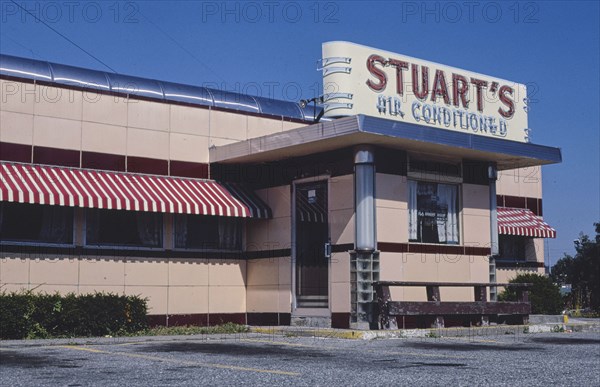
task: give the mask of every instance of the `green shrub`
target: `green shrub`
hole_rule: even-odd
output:
[[[532,273],[520,274],[515,278],[509,281],[511,283],[532,283],[533,287],[529,289],[529,299],[532,309],[532,314],[560,314],[562,310],[562,300],[559,287],[553,283],[551,279],[543,275]],[[498,301],[517,301],[517,296],[515,288],[508,288],[498,295]]]
[[[0,293],[0,339],[7,339],[100,336],[128,333],[132,333],[147,329],[147,301],[137,296],[127,296],[105,293],[98,293],[82,295],[38,294],[31,291]]]

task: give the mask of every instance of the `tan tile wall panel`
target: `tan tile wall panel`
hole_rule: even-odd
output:
[[[71,293],[76,294],[78,293],[78,287],[74,285],[65,285],[45,284],[40,285],[32,285],[31,288],[35,288],[35,293],[40,293],[53,294],[58,293],[62,295],[66,295]]]
[[[280,296],[279,285],[252,285],[247,288],[247,295],[246,306],[248,312],[258,312],[262,313],[279,312],[279,298]]]
[[[475,256],[473,257],[469,257],[469,266],[471,275],[470,276],[469,282],[489,282],[489,258],[486,256]]]
[[[37,95],[35,85],[31,84],[7,80],[0,80],[0,111],[7,111],[28,114],[34,114],[34,106]]]
[[[532,238],[527,253],[526,251],[527,256],[527,260],[535,261],[540,262],[545,262],[545,244],[544,246],[545,238]]]
[[[501,283],[508,283],[518,275],[521,274],[532,274],[530,273],[544,274],[544,268],[496,268],[496,282]],[[498,291],[499,292],[504,288],[499,288]]]
[[[458,227],[462,229],[462,244],[467,246],[480,247],[488,247],[491,245],[490,226],[489,212],[487,216],[468,215],[464,214]]]
[[[118,126],[84,121],[82,124],[82,150],[96,152],[122,155],[126,154],[127,132],[127,128],[123,126]]]
[[[148,314],[161,315],[169,313],[168,306],[169,288],[162,286],[126,286],[124,292],[125,295],[132,295],[146,297],[148,298]]]
[[[128,120],[127,125],[130,127],[154,130],[163,131],[169,131],[170,119],[170,107],[168,104],[138,100],[128,100]]]
[[[388,281],[445,282],[488,282],[488,276],[489,270],[488,261],[483,257],[449,256],[434,254],[387,253],[382,253],[380,257],[381,279]],[[425,287],[391,287],[392,299],[411,301],[426,301]],[[443,301],[473,301],[473,288],[441,288],[441,295]]]
[[[220,138],[212,136],[209,140],[209,147],[216,146],[220,146],[227,145],[233,143],[240,141],[239,140],[223,138]]]
[[[340,253],[333,253],[330,260],[331,264],[330,268],[331,272],[330,275],[330,279],[332,283],[350,283],[350,254],[346,252]]]
[[[29,290],[29,286],[26,284],[14,284],[8,283],[4,284],[3,282],[2,287],[2,291],[4,291],[8,293],[15,292],[19,293],[25,291]]]
[[[210,136],[214,138],[229,139],[238,140],[238,141],[247,139],[247,115],[226,112],[211,110],[210,117]]]
[[[346,252],[342,253],[333,253],[330,262],[331,262],[330,267],[330,307],[332,312],[337,313],[348,313],[351,311],[350,298],[350,291],[351,287],[350,280],[350,254]]]
[[[468,184],[462,184],[462,193],[463,213],[466,215],[489,216],[490,207],[489,190],[488,186]]]
[[[408,201],[407,181],[405,176],[392,175],[388,174],[376,173],[376,203],[377,207],[404,209],[408,208],[407,199]]]
[[[266,259],[257,259],[249,260],[247,264],[247,286],[279,285],[279,258],[268,258]]]
[[[205,136],[199,136],[187,134],[174,133],[170,133],[169,149],[170,159],[172,160],[185,161],[199,163],[209,163],[209,138]]]
[[[308,125],[305,123],[300,123],[285,121],[282,122],[283,131],[285,131],[300,128]]]
[[[180,133],[207,137],[211,134],[209,128],[210,122],[210,109],[197,108],[186,106],[170,105],[170,129],[172,133]]]
[[[125,294],[125,286],[107,285],[78,285],[79,294],[93,294],[97,292],[104,293]],[[139,292],[133,294],[140,295],[144,293]],[[145,292],[143,296],[147,296]]]
[[[282,120],[278,119],[271,119],[259,117],[249,116],[247,118],[247,138],[254,138],[264,136],[275,133],[280,133],[283,129]]]
[[[36,88],[37,95],[36,102],[34,109],[36,115],[82,121],[82,106],[83,101],[82,92],[73,90],[42,85],[37,85]]]
[[[332,283],[330,288],[331,290],[330,302],[331,312],[336,313],[351,313],[351,305],[350,282],[336,283]]]
[[[30,263],[29,259],[14,258],[10,254],[6,254],[0,261],[0,284],[5,285],[11,284],[20,286],[23,285],[27,287],[29,283],[29,269]]]
[[[246,313],[246,288],[243,286],[211,286],[209,289],[209,313]]]
[[[83,121],[99,123],[108,125],[123,126],[127,126],[128,122],[128,108],[129,104],[126,98],[117,96],[99,94],[87,91],[83,93],[82,113]]]
[[[290,185],[274,187],[257,191],[262,200],[271,208],[273,214],[273,218],[287,217],[287,218],[291,217],[291,198]]]
[[[62,285],[77,286],[79,279],[79,259],[44,259],[32,261],[30,267],[30,282],[34,284]]]
[[[113,259],[115,260],[101,258],[97,259],[89,257],[91,258],[80,260],[80,272],[79,276],[80,286],[88,286],[92,287],[97,286],[107,286],[112,285],[117,286],[121,286],[121,292],[125,283],[125,260],[119,259]]]
[[[406,243],[408,240],[408,211],[404,209],[380,207],[378,206],[376,210],[377,234],[377,238],[379,242],[399,242]]]
[[[340,210],[330,211],[329,215],[331,243],[334,244],[344,244],[348,243],[353,244],[355,235],[355,228],[354,209],[347,209],[345,210]]]
[[[169,284],[168,263],[165,259],[160,259],[142,258],[144,259],[136,259],[125,262],[124,274],[125,278],[125,286],[166,286]]]
[[[208,286],[208,275],[209,265],[207,260],[185,259],[174,259],[169,261],[168,266],[168,281],[171,286]]]
[[[279,297],[278,302],[279,300],[278,311],[281,313],[291,313],[292,293],[291,284],[284,284],[279,286]]]
[[[329,181],[329,187],[330,191],[329,196],[329,211],[350,209],[354,209],[354,179],[353,175],[346,175],[344,176],[332,177]]]
[[[5,142],[31,145],[33,142],[33,115],[6,111],[0,111],[0,141]]]
[[[236,260],[209,260],[208,267],[208,272],[209,286],[245,286],[246,276],[246,261]]]
[[[154,158],[166,160],[169,155],[169,134],[166,132],[151,130],[131,128],[131,127],[127,129],[127,155],[132,156]]]
[[[285,248],[289,248],[291,245],[291,218],[277,218],[271,219],[268,223],[268,242],[276,249]]]
[[[394,253],[382,252],[379,257],[380,263],[380,280],[385,281],[413,281],[413,279],[406,276],[405,271],[406,264],[403,261],[404,256],[400,253]],[[395,287],[390,288],[393,299],[402,300],[405,295],[405,288]]]
[[[41,116],[34,116],[34,133],[33,135],[34,145],[59,148],[64,149],[80,150],[81,144],[81,134],[82,122],[78,120],[72,120]]]
[[[504,195],[541,198],[542,196],[542,171],[540,166],[503,171],[499,171],[497,185],[497,194]]]
[[[292,262],[291,257],[282,257],[278,259],[279,281],[281,286],[289,288],[291,286],[291,282]]]
[[[171,286],[168,290],[168,314],[191,314],[208,313],[209,309],[209,288],[206,286]]]

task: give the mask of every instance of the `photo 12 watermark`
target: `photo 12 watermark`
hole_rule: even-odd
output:
[[[337,2],[323,1],[325,2],[265,1],[203,1],[201,4],[201,23],[289,23],[293,24],[301,22],[323,23],[328,24],[339,23],[340,7]]]
[[[401,15],[400,19],[402,23],[409,23],[413,22],[424,23],[492,23],[509,22],[517,24],[532,24],[539,23],[540,11],[540,5],[536,2],[519,2],[515,1],[509,2],[483,1],[401,1]]]
[[[130,1],[37,1],[33,2],[29,1],[1,1],[1,21],[4,23],[15,21],[23,23],[45,23],[49,24],[64,23],[97,23],[103,21],[107,21],[115,23],[139,23],[139,3]]]

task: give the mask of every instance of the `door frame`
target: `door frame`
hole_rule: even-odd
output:
[[[325,182],[327,187],[327,226],[328,238],[332,237],[329,217],[330,199],[330,189],[331,175],[319,175],[313,177],[297,179],[292,181],[291,188],[291,240],[292,244],[291,253],[291,270],[292,304],[292,315],[296,314],[320,316],[330,316],[331,306],[331,275],[331,259],[327,261],[328,279],[328,304],[327,308],[298,308],[297,304],[296,287],[296,269],[297,265],[296,256],[296,185],[307,183]]]

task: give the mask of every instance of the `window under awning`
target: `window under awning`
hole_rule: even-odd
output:
[[[209,180],[129,173],[6,162],[0,162],[0,201],[35,204],[56,205],[86,208],[108,209],[185,214],[262,218],[269,218],[272,210],[253,193],[238,186],[225,186],[213,180]]]
[[[556,238],[556,230],[543,221],[543,218],[534,214],[531,210],[527,209],[504,207],[497,207],[498,230],[499,234],[510,235],[544,238]]]

